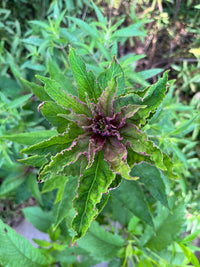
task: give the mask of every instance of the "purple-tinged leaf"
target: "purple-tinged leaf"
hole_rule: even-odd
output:
[[[129,106],[122,107],[120,110],[120,112],[114,114],[114,116],[112,120],[111,119],[111,123],[118,126],[118,129],[125,125],[126,121],[126,119],[133,117],[138,111],[141,108],[145,108],[145,106],[135,105],[127,105]]]
[[[112,117],[113,115],[113,102],[116,95],[117,89],[117,85],[116,78],[113,78],[111,82],[108,83],[108,86],[102,94],[98,99],[97,107],[100,112],[106,117]]]
[[[85,134],[81,135],[73,141],[72,145],[67,149],[63,150],[52,157],[50,163],[45,166],[40,173],[39,180],[44,181],[50,179],[52,174],[57,174],[63,171],[64,167],[72,164],[77,161],[80,156],[84,154],[85,155],[87,155],[88,151],[89,140],[89,136],[86,132]]]
[[[82,126],[86,127],[90,126],[92,123],[92,119],[87,117],[85,114],[76,114],[73,112],[69,113],[71,114],[58,114],[58,116],[66,119],[70,121],[73,121],[77,123],[79,125],[77,126],[84,127]]]
[[[50,138],[41,142],[24,149],[20,152],[28,154],[47,155],[48,155],[49,152],[52,155],[54,155],[62,150],[69,148],[75,138],[76,139],[81,133],[82,135],[83,131],[80,127],[71,124],[71,127],[69,131],[62,134],[57,135]]]
[[[124,142],[126,141],[131,143],[131,147],[135,152],[140,153],[144,155],[150,156],[150,159],[153,160],[155,165],[162,170],[166,172],[163,173],[169,178],[179,178],[173,173],[172,168],[173,170],[173,165],[168,156],[159,149],[152,141],[148,140],[148,136],[143,132],[139,131],[139,130],[135,125],[131,124],[126,124],[125,126],[120,129],[119,128],[120,135],[124,138],[123,141]]]
[[[100,135],[94,134],[90,137],[89,142],[88,159],[88,167],[91,167],[92,163],[93,164],[96,153],[102,149],[106,141],[106,138]]]
[[[106,160],[109,163],[111,170],[115,172],[116,174],[120,174],[123,178],[134,180],[133,179],[129,174],[130,170],[131,170],[127,163],[126,159],[127,155],[127,151],[125,146],[119,141],[117,137],[110,137],[106,139],[106,142],[103,148],[105,161]]]
[[[85,233],[89,227],[92,221],[98,214],[98,210],[96,207],[97,203],[99,203],[102,197],[102,194],[106,193],[110,184],[111,184],[115,177],[115,175],[109,168],[109,164],[103,160],[103,152],[101,151],[96,155],[95,160],[92,166],[84,171],[83,175],[80,178],[79,184],[77,192],[77,197],[73,201],[73,205],[77,213],[77,214],[72,223],[72,228],[76,231],[77,235],[73,238],[73,242],[82,237]]]

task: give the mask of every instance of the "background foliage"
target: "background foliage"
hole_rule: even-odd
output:
[[[128,266],[131,262],[137,266],[186,266],[190,261],[194,267],[200,265],[193,252],[199,249],[190,244],[198,236],[200,229],[199,207],[200,149],[199,140],[200,120],[199,116],[200,82],[200,7],[198,1],[175,1],[171,0],[161,1],[96,1],[78,0],[30,1],[26,0],[14,1],[3,0],[0,5],[0,150],[0,205],[1,215],[0,235],[2,241],[0,247],[0,262],[2,266],[13,266],[16,259],[21,265],[32,266],[48,266],[57,262],[62,266],[91,266],[99,262],[108,261],[110,266]],[[138,218],[132,210],[135,204],[134,199],[126,204],[124,191],[131,194],[126,183],[111,193],[111,197],[106,206],[83,238],[73,247],[70,242],[73,235],[70,223],[74,215],[70,202],[70,190],[73,185],[62,176],[55,176],[51,183],[37,184],[38,168],[44,163],[42,157],[40,164],[30,163],[32,167],[21,162],[25,156],[19,153],[21,149],[55,135],[56,131],[42,116],[36,106],[48,96],[41,94],[41,87],[34,74],[50,76],[54,79],[61,79],[65,86],[73,89],[75,85],[68,60],[68,43],[73,46],[86,63],[88,68],[97,75],[106,68],[115,54],[124,70],[126,86],[141,89],[156,81],[164,70],[170,69],[169,78],[172,79],[167,96],[155,114],[143,129],[162,149],[173,158],[174,167],[181,180],[175,182],[164,180],[170,204],[170,210],[156,201],[145,191],[149,209],[155,216],[154,220],[155,228],[153,233],[151,227]],[[15,233],[8,225],[12,225],[22,218],[22,214],[38,229],[49,234],[51,241],[34,240],[40,248],[35,249],[23,238]],[[63,208],[71,210],[68,214],[63,213]],[[31,84],[37,82],[38,86]],[[39,131],[40,135],[34,134]]]

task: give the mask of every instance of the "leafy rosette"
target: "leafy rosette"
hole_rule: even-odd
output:
[[[118,186],[122,178],[132,181],[136,195],[144,197],[140,190],[138,181],[133,181],[141,177],[143,184],[150,184],[149,189],[153,196],[167,206],[167,201],[165,195],[164,182],[160,177],[161,173],[169,178],[177,178],[172,169],[172,163],[168,156],[159,149],[140,129],[154,113],[163,100],[167,89],[167,72],[157,83],[142,90],[124,89],[124,74],[115,57],[110,66],[96,78],[92,71],[88,71],[85,64],[79,56],[77,56],[74,49],[70,49],[69,58],[70,65],[77,85],[77,89],[73,86],[69,87],[65,78],[55,65],[50,65],[51,78],[37,76],[45,84],[44,88],[29,83],[36,95],[43,101],[39,108],[47,119],[57,130],[59,134],[23,150],[22,153],[33,154],[27,160],[34,162],[45,158],[46,163],[41,166],[39,177],[40,182],[48,180],[59,174],[70,176],[79,177],[76,196],[73,201],[73,206],[76,211],[76,215],[73,220],[72,227],[76,232],[75,240],[83,236],[89,227],[91,222],[98,214],[106,203],[106,197],[109,190]],[[155,172],[155,165],[157,168],[157,172],[153,180],[145,181],[142,177],[141,164],[147,164],[143,167],[151,166]],[[136,212],[136,216],[152,222],[146,203],[142,199],[147,215],[142,216],[141,211]]]

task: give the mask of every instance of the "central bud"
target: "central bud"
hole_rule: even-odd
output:
[[[98,116],[93,119],[93,125],[92,129],[94,133],[99,134],[102,136],[108,136],[115,135],[116,129],[116,127],[110,123],[110,120],[101,115]]]

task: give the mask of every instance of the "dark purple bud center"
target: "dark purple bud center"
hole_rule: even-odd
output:
[[[116,126],[115,126],[111,123],[109,118],[106,118],[103,116],[98,115],[100,116],[94,118],[93,120],[93,124],[92,129],[95,134],[100,134],[102,136],[112,136],[116,135]]]

